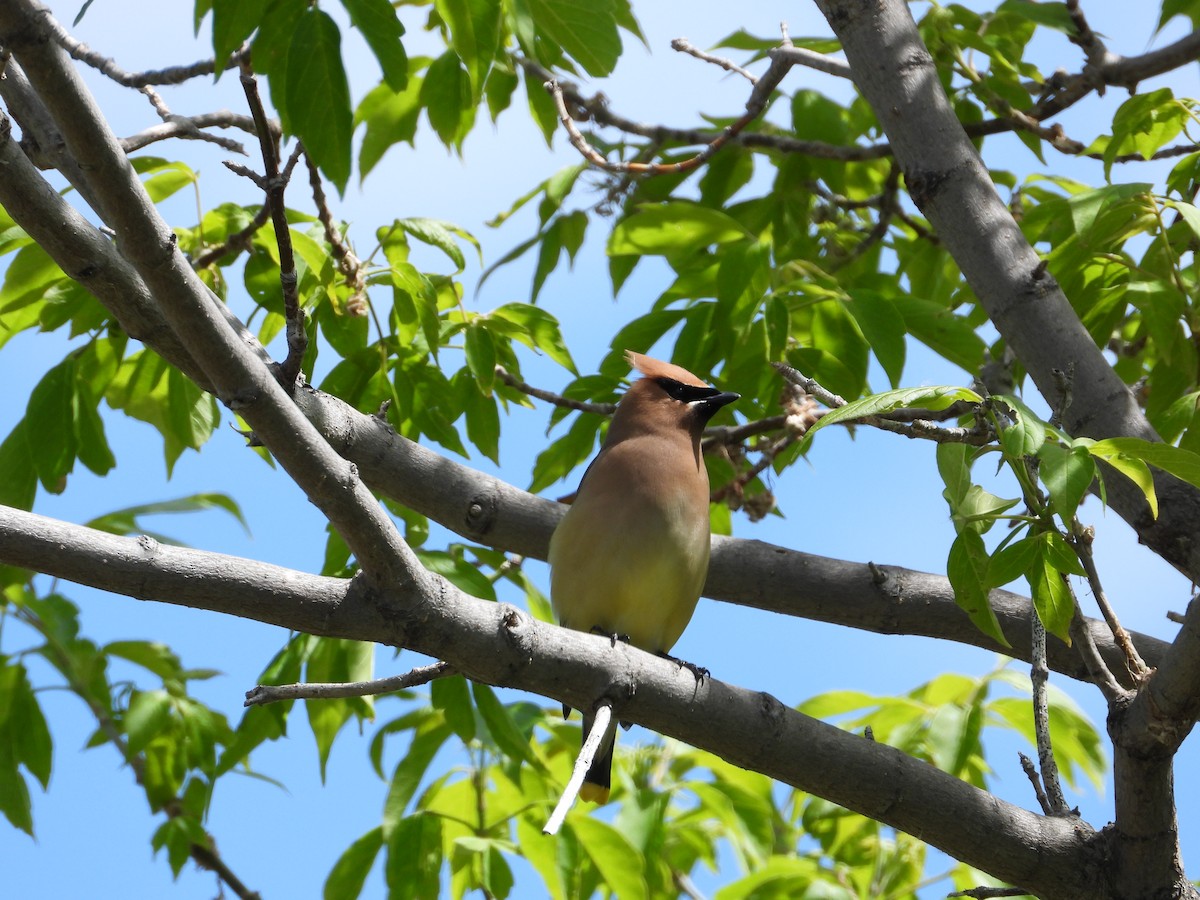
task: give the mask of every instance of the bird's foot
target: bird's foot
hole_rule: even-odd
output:
[[[681,668],[686,668],[692,673],[698,684],[702,684],[710,675],[710,671],[706,668],[670,655],[666,653],[658,653],[660,657],[675,663]]]
[[[591,632],[608,638],[612,646],[615,647],[618,641],[626,644],[630,643],[630,638],[628,634],[615,633],[607,631],[599,626],[593,626],[590,630]]]

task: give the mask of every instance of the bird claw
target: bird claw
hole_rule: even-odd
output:
[[[617,642],[619,641],[626,644],[630,644],[630,638],[628,634],[623,634],[610,632],[598,626],[593,626],[590,631],[601,636],[606,637],[610,640],[611,646],[615,648]]]
[[[696,680],[697,684],[702,684],[711,674],[709,669],[664,653],[660,653],[659,656],[676,664],[682,669],[686,668],[692,673]]]

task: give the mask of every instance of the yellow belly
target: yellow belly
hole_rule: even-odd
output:
[[[552,603],[561,624],[583,632],[597,629],[609,634],[627,635],[631,644],[651,652],[668,652],[679,638],[694,612],[706,575],[710,542],[706,515],[701,523],[681,498],[679,506],[649,510],[634,503],[591,504],[582,496],[566,515],[552,539],[550,550]]]

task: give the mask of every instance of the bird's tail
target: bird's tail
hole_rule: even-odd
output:
[[[608,803],[611,786],[611,771],[615,746],[616,734],[615,721],[609,725],[602,742],[585,776],[579,795],[584,800],[599,804]],[[585,740],[591,730],[594,719],[590,716],[584,715],[581,739]]]

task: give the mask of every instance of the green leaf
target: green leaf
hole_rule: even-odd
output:
[[[1167,444],[1130,437],[1118,437],[1094,442],[1087,447],[1089,454],[1110,462],[1113,455],[1120,455],[1145,462],[1169,473],[1195,487],[1200,487],[1200,454]]]
[[[499,318],[519,326],[522,330],[514,336],[531,349],[542,351],[561,366],[577,376],[578,372],[562,334],[557,319],[545,310],[530,304],[518,303],[510,303],[498,308],[488,315],[492,318]]]
[[[592,77],[602,77],[611,73],[622,50],[621,41],[617,27],[614,0],[526,0],[525,4],[538,28],[542,32],[580,63]]]
[[[325,882],[323,893],[324,900],[352,900],[360,896],[364,883],[372,868],[379,851],[383,845],[383,827],[377,826],[363,835],[348,847],[335,864]]]
[[[1036,455],[1046,441],[1047,423],[1043,422],[1018,396],[1003,394],[993,394],[993,399],[1001,402],[1008,407],[1014,420],[1014,424],[1003,429],[1001,439],[1006,452],[1012,460],[1024,456]]]
[[[495,369],[497,357],[495,343],[491,334],[485,326],[484,322],[478,319],[468,324],[464,332],[466,358],[468,366],[480,389],[485,395],[490,396],[496,377]]]
[[[940,355],[972,374],[978,372],[983,362],[986,345],[966,318],[956,315],[947,309],[934,302],[898,294],[891,298],[904,319],[907,332]]]
[[[420,102],[425,107],[429,122],[446,147],[459,147],[473,123],[476,109],[472,96],[470,78],[456,53],[448,50],[428,67],[420,93]]]
[[[1035,2],[1035,0],[1006,0],[999,8],[999,11],[1012,12],[1034,23],[1060,31],[1069,36],[1078,33],[1064,2]]]
[[[387,838],[388,851],[385,872],[388,889],[388,900],[422,900],[440,896],[440,878],[443,856],[442,821],[435,815],[418,813],[399,822]]]
[[[178,657],[170,647],[158,642],[135,640],[109,642],[101,650],[107,655],[119,657],[142,667],[163,679],[177,678],[183,668]]]
[[[1070,645],[1069,628],[1074,612],[1074,603],[1062,576],[1049,557],[1049,543],[1042,541],[1043,551],[1035,561],[1026,575],[1031,588],[1035,608],[1046,630]]]
[[[212,0],[212,41],[215,59],[223,62],[246,41],[258,26],[263,15],[267,0]],[[215,67],[214,80],[218,80],[225,69],[222,64]]]
[[[988,602],[988,574],[989,558],[981,536],[974,530],[964,529],[957,536],[951,547],[947,563],[947,574],[955,593],[955,601],[968,615],[977,628],[1006,647],[1010,645],[1000,628],[998,621]]]
[[[434,756],[453,732],[443,719],[439,717],[420,726],[401,760],[394,769],[383,811],[383,827],[386,835],[394,833],[404,820],[404,814]]]
[[[13,826],[33,836],[32,805],[25,779],[18,769],[13,747],[6,741],[0,741],[0,810]]]
[[[475,103],[481,96],[498,47],[502,16],[502,6],[499,0],[437,0],[435,8],[449,27],[451,45],[462,61],[470,77]],[[512,83],[515,88],[515,76]]]
[[[431,699],[433,708],[441,711],[454,733],[465,743],[470,743],[476,736],[476,723],[475,714],[467,681],[461,674],[437,679],[431,682]]]
[[[899,389],[868,396],[828,411],[806,434],[801,446],[806,449],[810,444],[814,433],[827,426],[841,422],[853,421],[873,416],[884,415],[901,408],[919,408],[940,411],[961,400],[973,403],[982,402],[982,397],[970,389],[950,385]]]
[[[1071,574],[1084,577],[1086,573],[1076,553],[1067,543],[1061,534],[1056,531],[1045,531],[1038,535],[1038,539],[1043,557],[1059,572],[1065,574]]]
[[[464,239],[475,247],[482,261],[481,247],[477,239],[468,232],[451,223],[427,218],[413,217],[396,220],[396,224],[407,233],[422,242],[437,248],[447,255],[456,266],[455,275],[465,269],[465,258],[455,239],[455,235]]]
[[[1040,553],[1039,543],[1035,538],[1027,536],[1000,549],[993,554],[989,561],[986,580],[986,585],[990,588],[1000,587],[1024,576]]]
[[[172,702],[169,694],[164,689],[134,693],[123,719],[124,730],[128,740],[128,748],[131,753],[139,753],[156,737],[160,734],[170,719]]]
[[[319,638],[314,643],[306,661],[305,678],[308,682],[325,683],[338,683],[364,681],[372,678],[374,667],[374,643],[334,638]],[[305,707],[317,746],[321,778],[324,783],[329,755],[336,737],[353,714],[370,715],[372,708],[370,698],[353,698],[349,699],[308,699]]]
[[[397,17],[396,10],[388,0],[341,0],[349,15],[353,26],[360,31],[380,65],[386,83],[393,91],[402,91],[406,87],[408,75],[408,58],[401,40],[405,30]]]
[[[1061,517],[1065,523],[1070,523],[1096,475],[1095,464],[1085,448],[1076,446],[1069,449],[1053,443],[1046,443],[1038,453],[1040,462],[1039,475],[1050,494],[1052,511]]]
[[[893,388],[898,387],[903,371],[906,355],[906,329],[905,320],[890,297],[879,292],[852,288],[849,292],[852,301],[847,306],[887,375]]]
[[[641,852],[618,830],[611,825],[589,816],[576,816],[569,820],[568,826],[615,896],[622,899],[648,897],[649,891],[645,876],[645,860]]]
[[[1084,439],[1076,439],[1075,444],[1085,446],[1092,456],[1103,461],[1129,479],[1141,490],[1146,498],[1153,518],[1158,518],[1158,502],[1152,474],[1140,454],[1144,446],[1159,446],[1166,447],[1170,445],[1153,445],[1135,438],[1117,438],[1094,442]],[[1171,449],[1188,457],[1200,458],[1188,451],[1172,447]],[[1185,459],[1185,469],[1191,469],[1190,460]]]
[[[710,245],[742,240],[751,236],[744,227],[734,219],[721,211],[681,201],[674,201],[658,205],[642,207],[615,226],[610,237],[607,251],[609,255],[666,255],[695,251]]]
[[[518,727],[507,707],[501,704],[489,686],[473,681],[471,686],[477,709],[497,747],[509,758],[515,761],[525,761],[541,769],[541,763],[530,745],[530,740]]]
[[[30,452],[39,479],[47,492],[57,494],[65,490],[65,478],[73,469],[76,452],[76,439],[74,423],[75,365],[73,358],[68,358],[48,371],[34,388],[26,406],[25,421],[36,423],[33,431],[27,430],[26,437],[36,441],[36,446],[30,446]]]
[[[217,493],[199,493],[172,500],[141,504],[108,513],[85,523],[87,527],[122,536],[142,533],[145,529],[137,522],[140,516],[170,513],[197,512],[211,510],[223,510],[235,518],[249,534],[248,525],[239,505],[228,495]]]
[[[48,788],[52,768],[53,752],[53,743],[46,721],[23,666],[14,666],[19,676],[11,692],[11,704],[7,717],[7,726],[3,721],[4,717],[0,716],[0,734],[6,727],[13,745],[16,760],[27,768],[39,782],[44,790]]]
[[[27,433],[28,429],[25,419],[21,419],[0,446],[0,504],[18,509],[31,510],[36,497],[37,483],[37,472],[30,440]]]
[[[1120,154],[1134,152],[1149,160],[1156,152],[1179,134],[1191,118],[1187,107],[1175,98],[1170,88],[1162,88],[1151,92],[1135,94],[1120,105],[1112,120],[1112,137],[1104,151],[1104,161],[1107,175],[1115,158]]]
[[[286,87],[288,125],[302,141],[310,158],[337,187],[340,192],[344,190],[350,174],[352,121],[349,89],[340,53],[340,31],[331,16],[312,6],[301,16],[293,32],[287,58]]]
[[[364,180],[390,147],[399,142],[413,143],[421,110],[420,93],[423,79],[414,75],[407,79],[407,87],[399,92],[395,92],[385,84],[378,85],[364,97],[355,112],[354,124],[365,123],[366,127],[359,153],[360,178]]]

